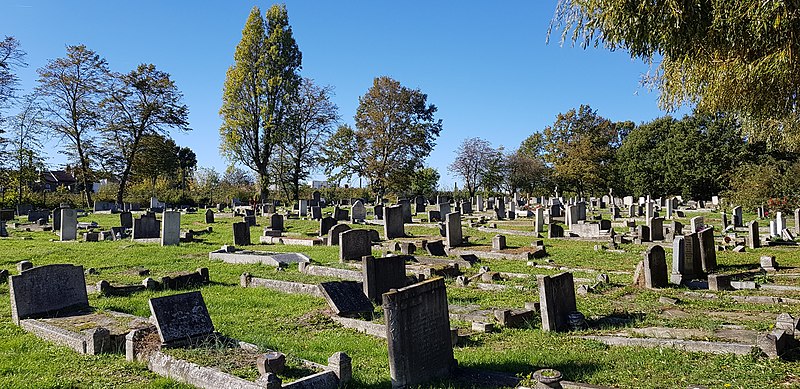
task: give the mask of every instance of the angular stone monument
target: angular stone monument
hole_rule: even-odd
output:
[[[380,303],[382,294],[394,289],[405,287],[407,283],[405,263],[409,256],[394,256],[379,258],[375,258],[371,256],[365,256],[362,260],[363,293],[371,300]]]
[[[251,245],[251,241],[250,228],[247,222],[235,222],[232,224],[233,232],[233,246],[242,246]]]
[[[65,208],[61,208],[60,220],[59,238],[61,241],[65,241],[76,240],[77,236],[77,211],[73,209]]]
[[[329,230],[327,240],[327,246],[335,246],[339,245],[340,234],[351,229],[350,227],[345,224],[336,224]]]
[[[350,229],[339,234],[339,258],[341,262],[348,260],[361,260],[362,257],[372,255],[370,230],[364,229]]]
[[[206,338],[214,333],[214,327],[202,296],[199,291],[185,293],[149,299],[149,306],[162,344],[182,344],[186,342],[195,342]]]
[[[351,221],[354,223],[360,223],[366,221],[367,212],[366,208],[361,200],[356,200],[351,207]]]
[[[396,238],[405,237],[402,208],[399,204],[394,206],[390,206],[384,207],[384,235],[387,240]]]
[[[553,276],[537,276],[542,324],[542,331],[564,331],[569,329],[568,315],[577,310],[576,305],[574,281],[572,273],[568,272]]]
[[[371,317],[373,310],[373,305],[364,293],[361,283],[353,281],[335,281],[333,282],[324,282],[319,284],[319,289],[333,311],[336,315],[344,317]]]
[[[451,248],[461,246],[463,242],[462,228],[461,221],[461,214],[457,212],[453,212],[446,215],[445,219],[446,241],[447,247]]]
[[[163,246],[180,245],[180,223],[181,213],[178,211],[164,211],[162,218],[162,222],[161,245]]]

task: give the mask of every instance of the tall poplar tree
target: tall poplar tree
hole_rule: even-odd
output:
[[[276,145],[284,141],[288,132],[290,103],[300,83],[301,54],[293,37],[285,5],[273,5],[266,13],[266,20],[262,18],[258,6],[252,9],[242,33],[242,38],[235,51],[233,65],[228,69],[223,92],[223,102],[220,112],[223,122],[220,128],[221,150],[231,162],[243,164],[258,174],[258,185],[262,202],[268,197],[270,160]]]

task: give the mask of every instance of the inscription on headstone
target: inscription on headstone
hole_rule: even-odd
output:
[[[172,342],[204,337],[213,333],[214,328],[202,295],[199,291],[185,293],[149,299],[149,304],[161,341],[166,344]]]

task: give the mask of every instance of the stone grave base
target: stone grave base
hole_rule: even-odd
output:
[[[318,297],[323,297],[317,285],[299,283],[294,282],[252,277],[249,273],[245,273],[240,276],[240,286],[243,287],[250,288],[257,287],[270,289],[286,293],[295,294],[301,294],[310,295]]]
[[[69,347],[79,353],[92,355],[100,353],[117,352],[125,348],[125,337],[130,331],[146,328],[151,328],[152,326],[147,319],[123,313],[107,311],[101,313],[91,312],[56,318],[36,319],[22,319],[19,324],[23,329],[36,335],[42,339]]]
[[[276,253],[259,251],[241,250],[237,250],[233,252],[227,252],[220,250],[209,253],[209,259],[216,260],[222,260],[223,262],[235,264],[255,264],[259,263],[271,266],[280,266],[292,263],[306,262],[307,263],[311,261],[306,255],[299,253]]]
[[[259,240],[261,244],[281,244],[286,245],[309,246],[319,246],[324,244],[323,240],[319,238],[313,239],[292,238],[288,237],[259,236]]]
[[[529,260],[533,259],[533,252],[525,251],[520,253],[487,251],[475,250],[470,250],[459,248],[451,248],[448,253],[450,255],[474,255],[480,258],[495,259],[522,260]]]

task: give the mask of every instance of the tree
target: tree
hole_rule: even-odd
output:
[[[314,84],[311,79],[305,78],[291,101],[291,118],[288,137],[286,141],[280,144],[281,151],[276,159],[276,167],[281,184],[288,187],[291,194],[291,199],[298,201],[301,181],[308,178],[315,168],[320,157],[323,143],[326,142],[333,130],[333,126],[339,119],[338,108],[331,100],[332,88],[328,86],[321,87]]]
[[[141,64],[134,70],[126,74],[115,75],[117,84],[100,105],[106,110],[107,126],[101,130],[114,157],[119,163],[115,164],[121,169],[116,171],[120,179],[115,201],[122,205],[126,187],[136,155],[141,151],[141,139],[147,135],[167,135],[170,129],[188,130],[188,107],[181,102],[182,95],[168,73],[157,70],[153,64]]]
[[[17,203],[23,203],[24,187],[29,187],[30,183],[38,179],[39,172],[44,169],[44,161],[41,154],[41,138],[43,134],[43,112],[35,95],[28,95],[23,98],[18,113],[10,120],[11,136],[8,141],[12,158],[13,177],[17,185]]]
[[[266,200],[269,192],[269,168],[275,146],[284,142],[289,126],[289,107],[300,82],[301,54],[293,37],[292,30],[288,22],[288,15],[284,5],[274,5],[266,12],[266,21],[262,18],[258,6],[252,9],[242,33],[242,38],[235,51],[234,64],[228,69],[223,90],[223,102],[220,112],[223,122],[220,128],[221,150],[232,163],[241,163],[258,174],[261,200]]]
[[[459,147],[455,152],[456,156],[455,160],[449,165],[449,170],[458,176],[462,179],[464,188],[469,192],[470,198],[474,197],[477,190],[484,185],[490,168],[496,165],[492,163],[502,156],[502,153],[492,147],[488,141],[480,138],[469,138],[462,141]]]
[[[24,61],[26,53],[20,48],[20,44],[18,40],[12,36],[6,36],[0,43],[0,109],[6,108],[9,102],[15,97],[19,80],[18,76],[15,73],[16,68],[28,66]],[[0,115],[0,122],[2,122],[2,115]]]
[[[36,93],[45,99],[44,109],[48,118],[46,126],[67,143],[66,154],[77,163],[76,170],[81,180],[87,206],[92,207],[92,170],[95,132],[101,122],[97,105],[108,84],[108,68],[105,60],[84,45],[68,46],[66,56],[50,61],[42,68],[38,69],[39,78]]]
[[[415,195],[421,195],[426,197],[431,196],[436,192],[439,180],[440,180],[440,175],[436,169],[431,167],[426,167],[416,171],[412,177],[411,186],[411,193]]]
[[[197,165],[196,155],[189,147],[180,147],[177,152],[178,170],[180,174],[180,186],[184,193],[187,188],[187,178],[191,177]]]
[[[660,104],[667,109],[674,109],[685,103],[696,104],[698,110],[705,113],[730,112],[745,119],[746,129],[754,136],[797,149],[800,145],[800,36],[800,15],[797,2],[783,1],[754,2],[737,0],[632,2],[627,0],[560,0],[550,30],[562,30],[562,41],[568,39],[583,46],[603,44],[612,50],[621,49],[628,51],[631,57],[651,62],[660,58],[657,71],[649,79],[650,84],[660,89]]]
[[[360,98],[355,118],[355,130],[348,126],[340,126],[336,133],[329,139],[326,149],[326,173],[330,174],[336,169],[340,169],[333,179],[356,173],[368,179],[373,191],[382,197],[387,190],[406,191],[410,186],[411,178],[415,170],[422,167],[422,163],[432,150],[435,145],[434,141],[442,129],[442,122],[433,118],[437,109],[433,104],[427,105],[427,95],[417,89],[413,90],[403,86],[396,80],[383,76],[374,79],[372,87]]]
[[[146,180],[151,183],[152,189],[155,190],[156,182],[160,176],[174,177],[174,173],[179,170],[180,164],[178,154],[180,147],[171,139],[159,134],[148,134],[143,136],[140,141],[139,150],[135,155],[131,173],[133,177],[142,180]]]
[[[199,193],[199,197],[204,199],[206,194],[208,195],[207,200],[200,200],[199,203],[212,204],[214,203],[214,194],[219,192],[221,177],[219,173],[213,168],[209,168],[201,167],[195,171],[194,177],[194,181],[196,185],[196,188]]]
[[[515,193],[518,189],[528,193],[535,193],[546,194],[551,192],[550,177],[550,170],[539,156],[534,156],[521,150],[517,150],[505,156],[506,178],[507,185],[509,189],[509,193]]]
[[[553,167],[556,181],[562,187],[570,188],[582,196],[588,190],[607,190],[607,184],[612,172],[612,164],[615,150],[619,145],[621,140],[617,129],[618,125],[600,116],[587,105],[582,105],[577,109],[573,109],[564,114],[558,114],[557,118],[553,125],[545,128],[543,132],[544,160]],[[628,123],[623,123],[623,127],[628,127]]]

